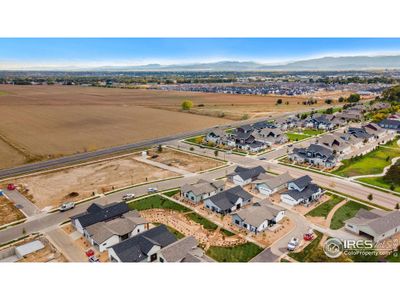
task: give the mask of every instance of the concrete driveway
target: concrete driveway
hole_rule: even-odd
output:
[[[37,214],[41,211],[28,199],[18,191],[16,190],[8,191],[10,190],[5,190],[4,192],[8,199],[12,201],[27,217],[29,217]]]

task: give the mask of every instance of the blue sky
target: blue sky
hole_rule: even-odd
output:
[[[28,38],[26,39],[0,39],[0,66],[33,66],[37,65],[70,66],[137,65],[151,63],[169,64],[178,63],[207,62],[226,60],[254,61],[266,63],[272,63],[326,56],[337,56],[365,54],[369,55],[388,54],[400,54],[400,39],[372,38],[329,38],[325,39],[319,38],[206,38],[105,38],[45,38]]]

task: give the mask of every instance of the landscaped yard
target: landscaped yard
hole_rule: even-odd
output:
[[[191,211],[187,208],[181,205],[163,197],[160,195],[153,195],[148,197],[128,203],[129,208],[133,210],[135,210],[134,209],[139,211],[143,210],[159,208],[164,209],[168,209],[177,211],[182,212],[187,212]]]
[[[331,196],[330,200],[327,201],[318,206],[306,214],[306,216],[317,217],[322,217],[326,218],[331,210],[338,204],[342,201],[344,200],[344,198],[336,195],[331,195]]]
[[[335,213],[331,221],[330,228],[335,230],[338,229],[342,228],[344,225],[344,221],[345,221],[355,216],[358,211],[362,208],[366,209],[367,210],[371,210],[371,208],[365,205],[353,201],[349,201],[349,202],[339,208]]]
[[[248,242],[247,243],[232,247],[222,247],[212,246],[207,250],[206,254],[215,260],[219,262],[247,262],[254,257],[260,253],[264,249],[252,243]]]
[[[369,184],[379,187],[387,189],[390,189],[391,185],[383,180],[383,177],[369,177],[365,178],[360,178],[356,180],[362,182]],[[395,188],[394,191],[399,192],[400,192],[400,186],[398,186],[394,185]]]
[[[218,227],[219,226],[199,215],[199,214],[192,212],[194,213],[191,213],[186,215],[187,217],[195,222],[200,224],[203,225],[204,229],[206,229],[212,231],[216,230]]]
[[[336,170],[331,173],[341,176],[346,177],[358,176],[363,175],[378,174],[382,173],[385,167],[391,164],[391,160],[396,157],[400,156],[400,149],[397,144],[396,140],[389,142],[384,145],[385,147],[380,146],[376,149],[361,157],[357,157],[341,161],[343,165],[342,165]]]
[[[292,132],[287,132],[286,134],[290,142],[291,141],[298,141],[311,137],[309,136],[304,134],[300,134]]]
[[[163,193],[163,195],[170,197],[171,197],[179,193],[180,191],[180,189],[173,189],[175,190],[168,191]]]

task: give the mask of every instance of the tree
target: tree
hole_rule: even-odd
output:
[[[339,97],[339,100],[338,98],[339,103],[341,103],[345,101],[345,98],[343,97]]]
[[[398,203],[396,203],[395,209],[399,210],[400,208],[400,204]]]
[[[393,183],[390,185],[390,190],[394,191],[395,189],[395,187]]]
[[[373,199],[373,195],[371,194],[369,194],[367,198],[368,198],[368,200],[372,201]]]
[[[331,107],[327,109],[326,108],[325,114],[333,114],[333,108]]]
[[[242,120],[246,120],[249,119],[249,115],[248,114],[244,114],[242,117]]]
[[[281,99],[277,99],[276,104],[279,105],[283,103],[283,100]]]
[[[190,151],[194,151],[194,147],[190,147],[189,149]]]
[[[183,111],[184,110],[190,110],[193,106],[193,102],[190,100],[186,100],[184,101],[183,101],[181,105]]]
[[[391,87],[382,92],[382,98],[389,101],[399,101],[400,99],[400,85],[396,85],[396,86]]]
[[[356,94],[352,94],[348,97],[347,101],[351,103],[359,102],[361,98],[360,95],[355,93]]]
[[[325,102],[327,104],[332,104],[333,102],[333,100],[331,99],[326,99]]]
[[[158,144],[157,151],[159,153],[161,153],[163,150],[163,148],[161,144],[159,146]]]
[[[216,149],[214,152],[215,157],[217,157],[219,153],[218,149],[217,151]]]

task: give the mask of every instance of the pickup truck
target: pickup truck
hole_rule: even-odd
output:
[[[289,242],[287,248],[288,251],[294,251],[297,247],[299,244],[299,239],[295,237],[293,237]]]

